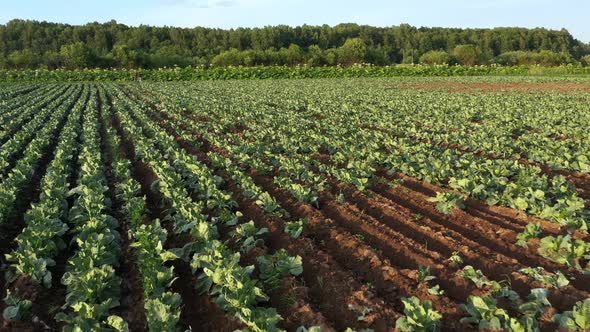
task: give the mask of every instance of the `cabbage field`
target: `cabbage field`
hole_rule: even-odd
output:
[[[590,79],[577,77],[498,77],[253,80],[182,82],[0,83],[0,291],[1,331],[404,331],[590,331]]]

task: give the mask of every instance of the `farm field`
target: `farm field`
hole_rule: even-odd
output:
[[[487,330],[524,331],[590,331],[590,77],[498,77],[266,80],[128,83],[0,83],[0,239],[2,331],[64,330],[69,331],[232,331],[237,329],[256,331],[468,331]]]

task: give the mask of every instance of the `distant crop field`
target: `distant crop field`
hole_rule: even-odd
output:
[[[0,83],[0,242],[2,331],[64,330],[69,331],[223,331],[471,331],[590,331],[590,86],[589,77],[435,77],[116,83]]]

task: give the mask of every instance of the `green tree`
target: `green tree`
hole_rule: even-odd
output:
[[[307,64],[311,66],[320,66],[324,64],[325,64],[325,60],[323,52],[319,45],[311,45],[308,49],[308,57]]]
[[[451,56],[445,51],[440,50],[438,51],[429,51],[423,54],[420,58],[420,63],[425,64],[431,65],[444,64],[449,64],[451,61]]]
[[[331,66],[336,65],[338,58],[338,54],[336,49],[332,48],[327,50],[326,49],[324,57],[326,65],[327,65]]]
[[[39,57],[35,54],[29,48],[24,50],[11,52],[8,56],[7,61],[10,66],[14,68],[20,69],[31,68],[36,68],[40,61]]]
[[[228,51],[223,52],[215,56],[212,60],[211,65],[216,67],[231,66],[238,66],[244,64],[244,57],[242,53],[238,50],[234,48]]]
[[[365,43],[362,39],[358,38],[348,38],[345,42],[338,50],[338,63],[345,65],[351,65],[357,63],[361,63],[365,61],[367,53],[367,47]]]
[[[494,62],[498,64],[503,65],[511,66],[520,64],[524,64],[526,63],[521,63],[525,57],[527,52],[521,51],[512,51],[508,52],[505,52],[495,57]]]
[[[85,68],[94,66],[94,58],[91,50],[82,42],[79,42],[71,44],[62,46],[59,54],[63,57],[64,64],[66,68]]]
[[[548,51],[544,50],[539,52],[535,57],[536,61],[535,62],[540,65],[545,66],[556,66],[573,62],[570,54],[562,52],[558,52]]]
[[[112,52],[113,57],[116,62],[122,67],[127,68],[135,68],[139,67],[138,59],[137,57],[137,53],[129,48],[128,46],[123,44],[119,44],[114,46]]]
[[[392,62],[417,63],[419,56],[435,50],[444,50],[453,55],[457,46],[457,60],[470,64],[491,62],[501,54],[516,51],[527,52],[518,61],[554,65],[556,61],[581,62],[584,56],[590,55],[590,45],[577,40],[566,30],[531,29],[521,28],[469,29],[415,27],[405,24],[389,27],[376,27],[354,24],[288,27],[284,25],[259,28],[220,29],[199,27],[193,28],[156,27],[147,26],[131,27],[112,21],[105,23],[91,23],[84,25],[75,25],[25,20],[13,20],[0,25],[0,54],[5,56],[4,67],[36,68],[42,65],[48,68],[67,67],[71,68],[100,66],[104,67],[117,66],[130,68],[166,66],[193,64],[209,65],[215,57],[234,48],[238,52],[226,54],[217,58],[216,63],[241,64],[288,64],[307,63],[313,65],[334,65],[339,62],[346,65],[358,62],[368,62],[378,64],[388,64]],[[474,63],[473,46],[477,55]],[[541,50],[555,53],[540,54]]]
[[[581,63],[585,66],[590,66],[590,55],[587,55],[581,58]]]
[[[288,49],[285,50],[284,54],[285,56],[284,63],[292,66],[295,65],[302,63],[304,59],[304,53],[301,48],[301,47],[295,44],[291,44]]]
[[[385,65],[389,65],[391,62],[389,55],[386,49],[385,49],[381,47],[370,47],[368,49],[366,57],[365,57],[367,62],[376,65],[384,66]]]
[[[472,66],[478,64],[479,60],[480,52],[477,47],[473,45],[464,44],[462,45],[457,45],[453,50],[453,55],[460,65]]]
[[[545,51],[536,52],[514,51],[502,53],[495,58],[495,62],[502,65],[530,65],[557,66],[563,64],[572,63],[573,59],[569,53],[560,53],[544,50]]]
[[[188,51],[182,49],[182,48],[174,46],[164,46],[157,49],[150,57],[150,66],[155,68],[180,66],[181,67],[187,67],[193,63],[192,59]]]
[[[44,60],[44,64],[47,68],[51,69],[55,69],[63,67],[63,59],[59,52],[52,51],[48,51],[50,52],[45,53]]]

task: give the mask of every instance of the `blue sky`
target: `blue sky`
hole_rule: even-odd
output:
[[[230,28],[235,27],[250,27],[281,24],[293,25],[310,24],[334,24],[350,22],[380,26],[388,26],[406,23],[417,26],[470,27],[519,26],[527,27],[566,28],[577,38],[590,43],[590,1],[584,0],[422,0],[353,0],[139,0],[107,0],[97,1],[53,0],[20,0],[16,1],[4,1],[0,15],[0,24],[14,18],[31,19],[80,24],[94,21],[103,22],[112,19],[130,25],[146,24],[191,27],[200,26]]]

